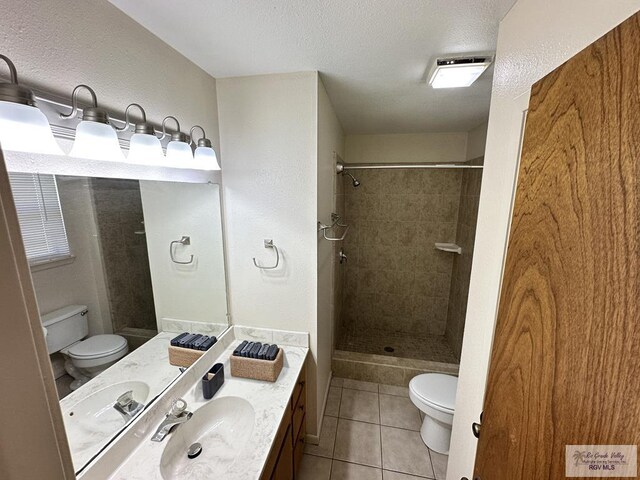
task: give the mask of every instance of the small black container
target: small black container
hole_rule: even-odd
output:
[[[211,399],[224,383],[224,369],[222,363],[217,363],[208,371],[202,379],[203,395],[206,400]]]

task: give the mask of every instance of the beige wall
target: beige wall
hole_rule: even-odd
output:
[[[484,156],[486,144],[488,126],[488,122],[484,122],[468,132],[467,137],[466,160],[472,160]]]
[[[452,132],[447,133],[394,134],[382,135],[347,135],[345,139],[345,162],[350,163],[406,163],[429,162],[439,163],[452,162],[461,162],[465,160],[467,145],[467,132]]]
[[[483,178],[468,306],[447,479],[458,480],[464,476],[471,478],[477,443],[470,430],[470,425],[477,420],[481,413],[501,280],[505,249],[511,213],[511,204],[518,161],[518,149],[520,141],[522,113],[527,107],[531,85],[640,9],[640,0],[607,1],[603,0],[519,0],[500,24]]]
[[[225,160],[224,173],[225,220],[227,244],[228,275],[232,324],[310,332],[311,360],[308,370],[308,434],[315,434],[317,413],[316,364],[318,360],[317,317],[318,262],[313,252],[317,251],[318,125],[318,88],[316,72],[297,73],[220,79],[217,84],[219,107],[222,156]],[[281,265],[276,270],[260,270],[253,265],[252,256],[265,265],[275,262],[274,252],[263,247],[263,239],[273,239],[281,254]]]
[[[334,277],[340,272],[336,272],[337,243],[327,241],[318,234],[317,247],[318,288],[317,319],[316,331],[317,341],[317,406],[316,413],[318,425],[321,422],[325,401],[329,386],[331,373],[331,362],[334,344],[335,322],[334,314],[337,300],[334,290]],[[335,211],[334,200],[335,183],[338,179],[335,170],[334,152],[340,156],[344,156],[344,133],[321,80],[318,77],[317,145],[318,149],[317,160],[318,177],[317,194],[317,218],[326,223],[330,222],[331,213]]]
[[[105,279],[100,250],[97,238],[98,232],[86,177],[57,177],[57,183],[70,249],[75,258],[72,263],[53,266],[49,268],[31,272],[39,309],[44,314],[71,304],[87,305],[89,312],[89,335],[112,333],[112,328]]]

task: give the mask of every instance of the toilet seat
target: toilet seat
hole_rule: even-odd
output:
[[[429,373],[416,376],[410,382],[409,387],[412,393],[427,405],[441,412],[452,414],[454,413],[457,384],[457,377],[449,375],[434,373]]]
[[[74,359],[85,360],[97,359],[111,356],[119,353],[128,348],[126,339],[122,336],[110,334],[102,334],[90,337],[71,346],[66,353],[70,357]]]

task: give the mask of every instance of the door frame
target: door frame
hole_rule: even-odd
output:
[[[472,435],[471,424],[479,421],[479,415],[483,407],[493,336],[500,296],[510,230],[523,142],[525,125],[531,89],[529,88],[510,102],[511,115],[508,151],[514,167],[509,175],[510,189],[508,222],[500,245],[493,244],[496,250],[500,249],[500,268],[498,292],[493,309],[492,327],[489,332],[484,323],[478,321],[474,311],[468,307],[466,315],[461,360],[458,381],[455,410],[448,466],[447,480],[460,480],[462,471],[473,472],[477,445],[477,439]],[[480,210],[483,205],[483,197],[493,194],[484,188],[484,176],[494,168],[498,168],[485,161],[480,198]],[[473,271],[480,268],[474,254],[471,276],[470,291],[475,288],[474,283],[483,280]],[[479,211],[478,222],[482,222],[483,212]]]

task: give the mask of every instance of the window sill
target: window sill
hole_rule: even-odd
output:
[[[76,257],[73,254],[68,256],[60,257],[48,260],[32,263],[30,263],[30,268],[31,272],[35,272],[45,270],[62,266],[70,264],[74,262]]]

